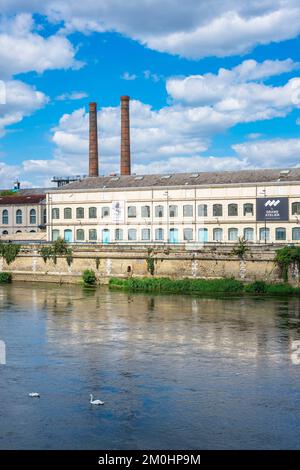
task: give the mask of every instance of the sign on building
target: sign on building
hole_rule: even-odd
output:
[[[121,224],[125,222],[125,216],[124,205],[125,207],[124,201],[114,201],[112,204],[112,221],[116,223],[121,223]]]
[[[268,198],[258,198],[256,201],[256,220],[259,221],[289,221],[289,214],[288,197],[282,197],[280,198],[276,197],[272,197]]]

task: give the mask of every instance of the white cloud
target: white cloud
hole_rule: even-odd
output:
[[[19,14],[13,18],[8,19],[2,18],[0,22],[0,77],[5,78],[10,77],[19,73],[34,71],[41,73],[47,70],[63,68],[77,68],[83,64],[75,60],[75,55],[76,51],[68,39],[61,35],[57,34],[45,38],[33,31],[35,25],[30,14]]]
[[[226,0],[211,0],[207,2],[196,0],[165,0],[162,7],[161,0],[132,0],[128,3],[121,0],[87,0],[83,3],[73,0],[45,0],[41,2],[33,0],[0,0],[1,11],[5,13],[26,12],[38,12],[48,16],[49,20],[58,23],[63,20],[65,32],[78,31],[86,33],[108,31],[117,31],[142,43],[155,50],[195,58],[213,55],[222,57],[230,55],[243,54],[259,44],[266,44],[296,37],[300,31],[300,6],[298,0],[258,0],[246,1]]]
[[[122,74],[121,79],[129,81],[133,81],[137,79],[137,75],[135,74],[131,74],[127,71]]]
[[[88,97],[88,95],[86,92],[74,91],[72,92],[67,92],[60,95],[56,97],[56,100],[61,101],[66,101],[70,100],[71,101],[76,100],[80,100]]]
[[[245,159],[249,165],[267,168],[298,166],[300,165],[299,159],[300,149],[300,139],[295,138],[293,139],[278,139],[264,140],[253,142],[249,142],[233,145],[232,147],[236,152],[240,158]]]

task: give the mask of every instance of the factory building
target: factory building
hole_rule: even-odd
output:
[[[180,174],[150,175],[131,175],[129,96],[121,96],[121,124],[120,173],[104,177],[99,175],[98,135],[97,126],[97,103],[90,103],[89,177],[83,178],[47,192],[47,239],[53,241],[60,237],[69,242],[83,243],[128,244],[182,243],[189,244],[216,243],[236,243],[241,236],[250,243],[300,243],[300,169],[251,170],[227,172],[203,172]]]

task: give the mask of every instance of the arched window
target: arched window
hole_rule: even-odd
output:
[[[34,230],[30,230],[30,233],[36,233],[36,231]]]
[[[207,242],[208,240],[208,229],[206,228],[199,228],[198,231],[198,241],[201,242]]]
[[[115,229],[115,240],[118,241],[122,241],[123,239],[123,230],[119,228],[117,229]]]
[[[260,241],[265,241],[263,242],[269,241],[270,237],[270,229],[268,228],[260,228],[260,232],[259,230],[260,236]]]
[[[59,230],[55,229],[53,230],[52,231],[52,241],[57,241],[60,235],[60,234]]]
[[[76,232],[76,240],[79,241],[84,241],[84,230],[82,229],[77,229]]]
[[[169,208],[169,216],[172,217],[177,217],[178,215],[178,206],[176,205],[170,205]]]
[[[223,230],[220,228],[214,228],[213,231],[213,240],[219,242],[221,242],[223,238]]]
[[[254,237],[254,229],[249,227],[248,227],[244,229],[244,239],[247,241],[253,241]]]
[[[129,229],[128,232],[128,240],[131,241],[136,241],[137,236],[137,232],[136,229]]]
[[[228,205],[228,216],[237,216],[238,214],[238,205],[233,203]]]
[[[89,229],[89,240],[92,241],[96,241],[97,239],[97,230],[95,229]]]
[[[144,228],[143,230],[142,228],[141,235],[142,241],[149,241],[150,239],[150,229],[146,228]]]
[[[101,212],[101,214],[102,218],[109,217],[110,213],[110,208],[108,207],[102,207]]]
[[[183,208],[183,216],[186,217],[192,217],[193,215],[193,206],[189,204],[190,205],[184,205]]]
[[[278,240],[286,240],[286,229],[282,227],[279,227],[275,229],[275,239]]]
[[[22,224],[23,218],[22,214],[22,210],[20,209],[19,208],[16,212],[16,224]]]
[[[89,207],[89,216],[90,220],[92,217],[92,219],[97,218],[97,208],[95,207]]]
[[[295,202],[293,203],[292,204],[292,215],[300,215],[300,202]]]
[[[36,224],[36,211],[35,209],[31,209],[30,212],[30,224]]]
[[[201,204],[199,205],[198,206],[198,216],[201,217],[207,217],[207,205],[205,204]]]
[[[7,225],[9,222],[8,210],[4,209],[2,212],[2,223],[3,225]]]
[[[83,207],[80,207],[76,208],[76,216],[79,220],[80,219],[84,218],[84,209]]]
[[[164,230],[161,228],[159,228],[155,230],[155,240],[159,241],[163,241],[164,237]]]
[[[64,211],[64,219],[72,219],[72,209],[70,208],[65,208]]]
[[[193,240],[193,229],[191,228],[185,228],[183,231],[183,235],[184,241],[189,241]]]
[[[59,208],[53,208],[52,211],[52,219],[59,219],[60,217],[60,213]]]
[[[17,230],[16,233],[22,233],[22,231],[21,230]]]
[[[71,243],[73,239],[72,234],[72,230],[70,229],[65,229],[64,232],[64,240],[69,243]]]
[[[254,213],[254,207],[252,203],[245,203],[243,206],[243,212],[244,216],[251,215],[255,214]]]
[[[141,216],[144,218],[149,218],[150,216],[150,206],[142,206],[141,211]]]
[[[214,217],[218,217],[223,215],[223,211],[222,206],[221,204],[214,204],[213,207],[213,215]]]
[[[229,228],[228,231],[228,240],[231,241],[237,241],[238,237],[238,229],[236,228]]]
[[[157,217],[162,218],[164,215],[164,210],[163,206],[159,205],[155,207],[155,217]]]
[[[128,218],[135,218],[136,216],[136,206],[129,206],[128,209]]]
[[[292,229],[292,240],[299,241],[300,239],[300,227],[296,227]]]
[[[2,235],[7,235],[8,233],[8,231],[7,230],[3,230]]]

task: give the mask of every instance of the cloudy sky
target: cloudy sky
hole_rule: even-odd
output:
[[[11,187],[15,178],[19,178],[25,186],[49,185],[52,175],[86,174],[88,149],[88,101],[98,101],[100,164],[101,175],[118,171],[120,139],[119,96],[123,94],[131,95],[132,170],[137,173],[246,169],[257,167],[283,168],[300,165],[300,0],[153,0],[86,0],[82,3],[77,0],[0,0],[0,187]]]

